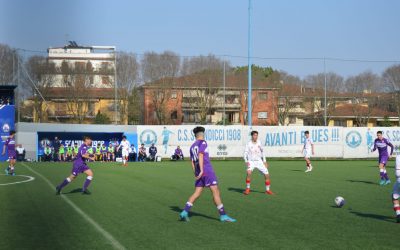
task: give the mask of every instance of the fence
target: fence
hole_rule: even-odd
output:
[[[369,128],[365,127],[352,128],[336,127],[300,127],[288,126],[284,127],[266,126],[260,126],[251,128],[259,132],[259,138],[269,158],[282,157],[289,158],[302,157],[301,151],[304,139],[304,131],[309,130],[315,145],[315,157],[340,158],[372,158],[377,156],[377,152],[371,152],[377,130],[382,130],[384,134],[395,146],[394,154],[400,154],[400,128],[394,127]],[[177,146],[181,147],[185,156],[189,156],[189,149],[194,140],[192,130],[196,125],[174,126],[121,126],[109,125],[45,124],[17,123],[17,142],[23,144],[27,152],[27,158],[36,159],[39,145],[38,132],[53,132],[53,134],[69,132],[114,133],[122,132],[133,135],[131,143],[136,145],[143,144],[147,147],[154,143],[158,149],[158,154],[163,157],[168,158],[172,155]],[[246,126],[227,126],[207,125],[205,134],[211,157],[222,157],[226,158],[243,156],[244,147],[250,138],[250,128]]]

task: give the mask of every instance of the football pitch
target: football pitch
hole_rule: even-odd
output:
[[[138,249],[337,249],[398,249],[398,238],[400,227],[395,221],[391,201],[391,185],[382,187],[377,184],[379,175],[375,161],[313,161],[314,171],[308,174],[304,173],[305,165],[301,160],[287,161],[272,160],[270,164],[271,186],[276,195],[268,196],[264,194],[264,180],[257,172],[253,174],[252,193],[247,196],[242,195],[245,185],[245,172],[243,161],[214,161],[213,165],[218,177],[223,201],[228,214],[239,221],[235,223],[221,223],[210,193],[207,189],[192,209],[190,222],[182,222],[178,220],[179,213],[193,190],[194,179],[189,162],[130,163],[127,169],[116,163],[89,163],[94,172],[94,179],[90,187],[91,195],[83,195],[79,192],[84,180],[83,175],[64,189],[62,196],[56,196],[54,188],[71,172],[71,163],[17,163],[17,174],[35,177],[31,182],[28,177],[0,175],[0,184],[9,184],[0,186],[0,229],[1,249],[110,249],[115,248]],[[333,200],[338,195],[345,197],[346,205],[342,208],[335,208]],[[394,161],[390,161],[388,171],[390,178],[394,181]]]

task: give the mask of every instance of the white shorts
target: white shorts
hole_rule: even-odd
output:
[[[400,178],[398,178],[393,187],[393,194],[392,192],[393,199],[397,200],[398,199],[400,198]]]
[[[261,173],[265,175],[265,174],[269,174],[269,172],[267,168],[265,167],[264,162],[260,160],[261,161],[249,161],[249,165],[247,166],[247,170],[250,170],[252,173],[254,169],[258,169]]]
[[[303,153],[304,157],[309,159],[310,157],[311,159],[312,153],[312,152],[308,150],[304,150]]]
[[[128,157],[129,155],[129,151],[127,150],[122,150],[122,156],[124,157]]]

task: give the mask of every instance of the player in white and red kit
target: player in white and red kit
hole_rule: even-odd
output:
[[[312,139],[310,137],[309,131],[305,131],[304,133],[305,137],[304,144],[302,149],[302,153],[303,153],[307,168],[305,172],[311,172],[313,168],[310,160],[311,156],[314,155],[314,143]]]
[[[129,141],[126,138],[126,136],[123,136],[120,145],[118,147],[117,151],[121,148],[122,148],[122,152],[123,166],[127,167],[127,163],[129,156],[129,151],[131,146]]]
[[[397,155],[396,157],[395,168],[395,179],[396,177],[395,183],[393,189],[392,197],[393,201],[393,207],[396,214],[397,222],[398,223],[400,223],[400,200],[399,202],[400,196],[400,155]]]
[[[260,142],[258,139],[258,131],[251,131],[251,140],[247,143],[244,154],[244,158],[247,168],[246,185],[246,189],[244,192],[245,195],[249,195],[250,191],[251,176],[254,169],[257,169],[264,175],[265,179],[266,194],[272,195],[274,193],[270,189],[270,178],[268,168],[264,151]]]

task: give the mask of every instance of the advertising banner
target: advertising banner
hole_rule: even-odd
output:
[[[0,144],[0,162],[3,161],[7,160],[8,158],[7,154],[3,155],[1,155],[5,141],[9,135],[10,131],[15,129],[15,123],[14,125],[15,119],[15,106],[13,105],[1,105],[0,108],[0,139],[1,137]]]

